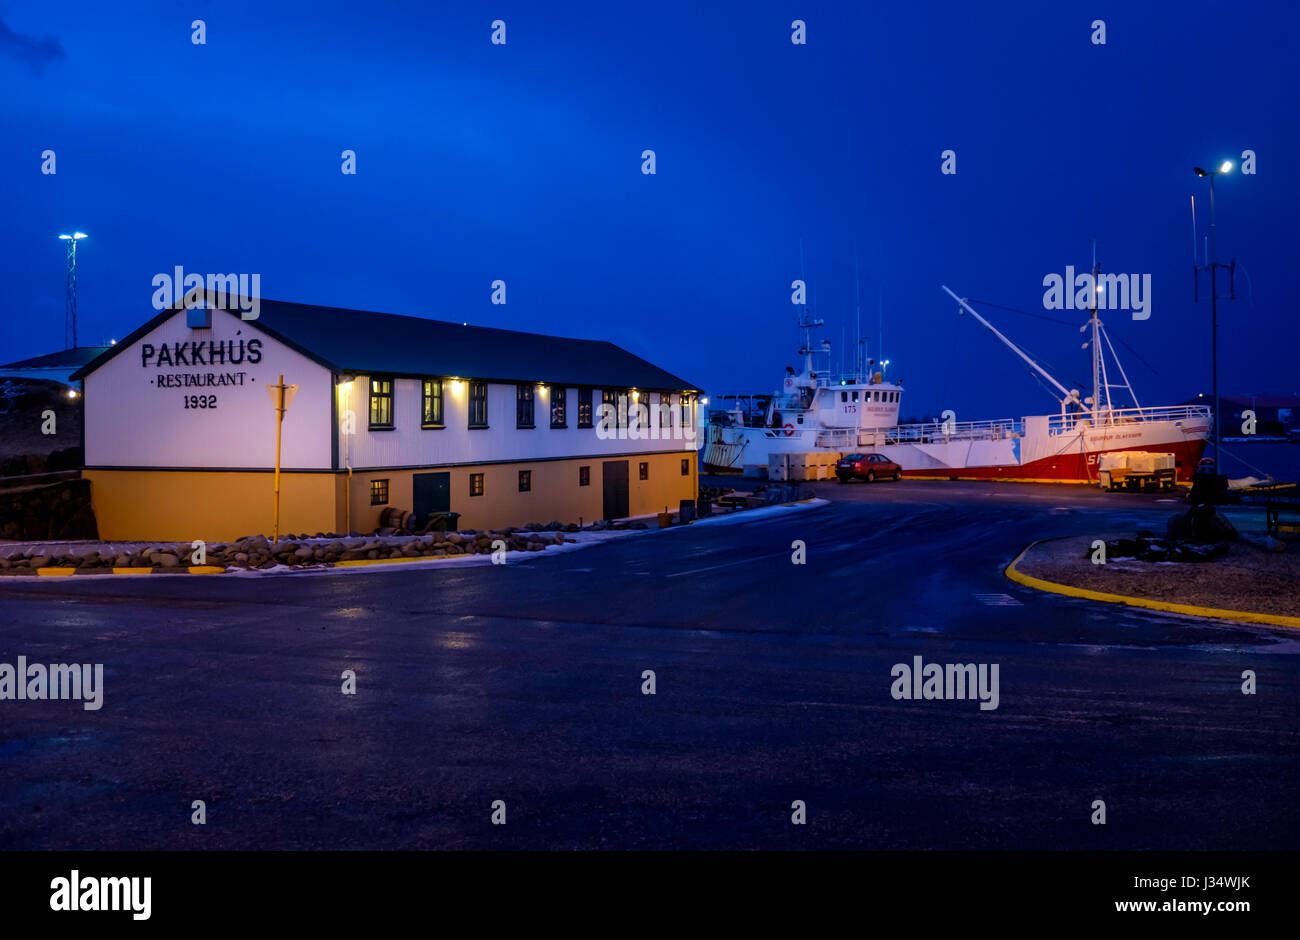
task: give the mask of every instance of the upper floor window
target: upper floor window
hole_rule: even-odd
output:
[[[534,405],[535,390],[533,384],[517,384],[517,428],[533,428],[535,419]]]
[[[472,429],[488,428],[488,387],[486,382],[478,381],[470,381],[469,388],[468,427]]]
[[[561,386],[553,386],[550,391],[550,425],[552,429],[562,429],[567,427],[567,389]]]
[[[608,428],[625,428],[627,424],[627,407],[628,401],[627,396],[614,389],[603,389],[602,394],[602,413],[601,418],[606,424]]]
[[[370,382],[369,415],[369,427],[374,429],[393,428],[393,392],[394,382],[391,377],[371,377]]]
[[[593,390],[589,388],[578,388],[578,428],[593,428]]]
[[[681,423],[683,428],[688,428],[691,424],[691,410],[692,397],[688,395],[684,394],[680,396],[681,410]]]
[[[441,379],[427,379],[423,381],[422,406],[422,428],[439,428],[444,425],[443,408],[443,383]]]

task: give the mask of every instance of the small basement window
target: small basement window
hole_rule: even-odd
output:
[[[586,486],[590,485],[590,466],[579,466],[579,486]]]
[[[681,476],[689,476],[689,458],[681,458]]]
[[[484,473],[472,473],[469,475],[470,489],[470,497],[479,496],[484,495]]]
[[[639,478],[642,482],[648,480],[648,470],[649,466],[648,462],[639,462]]]
[[[375,479],[370,481],[370,505],[386,505],[389,501],[389,479]]]
[[[519,492],[531,492],[531,470],[521,470],[519,473],[519,482],[518,486]]]

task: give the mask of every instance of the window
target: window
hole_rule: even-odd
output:
[[[389,377],[372,377],[370,381],[369,420],[370,429],[391,429],[393,425],[393,380]]]
[[[625,407],[620,409],[619,393],[615,390],[605,389],[601,392],[602,404],[602,412],[601,419],[607,429],[612,429],[625,426],[626,414]]]
[[[579,486],[586,486],[590,485],[590,466],[579,466]]]
[[[689,458],[681,458],[681,475],[685,476],[689,476]]]
[[[370,505],[386,505],[389,500],[389,479],[375,479],[370,481]]]
[[[518,483],[519,492],[530,492],[531,488],[531,470],[521,470],[519,473],[519,485]]]
[[[470,381],[469,386],[468,428],[473,429],[483,429],[488,427],[487,418],[487,404],[488,388],[486,382],[476,381]]]
[[[691,396],[684,394],[680,396],[682,422],[681,423],[683,428],[689,427],[691,423],[690,411],[692,400]]]
[[[648,462],[639,462],[639,479],[642,481],[648,481],[648,470],[649,466]]]
[[[841,391],[840,396],[840,402],[847,402],[848,398],[848,391]]]
[[[443,428],[443,383],[441,379],[427,379],[423,381],[422,406],[422,428]]]
[[[855,390],[852,393],[852,402],[859,402],[859,392]]]
[[[469,477],[470,485],[470,495],[471,497],[484,495],[484,473],[471,473]]]
[[[593,428],[593,390],[589,388],[579,388],[578,393],[578,428]]]
[[[560,429],[567,428],[567,388],[561,387],[551,387],[550,416],[550,425],[552,429]]]
[[[535,426],[534,419],[535,415],[534,402],[535,390],[533,384],[518,384],[517,389],[517,428],[524,429],[530,429]]]

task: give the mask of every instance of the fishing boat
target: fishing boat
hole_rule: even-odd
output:
[[[705,434],[704,461],[706,472],[765,472],[771,455],[783,453],[872,451],[900,465],[908,478],[1066,483],[1097,483],[1100,455],[1131,450],[1173,455],[1178,481],[1189,482],[1205,449],[1212,422],[1210,407],[1197,405],[1140,406],[1094,304],[1083,330],[1089,334],[1093,376],[1092,394],[1083,398],[1079,389],[1069,389],[947,286],[942,289],[958,304],[959,313],[972,316],[1045,381],[1060,405],[1057,413],[1016,418],[958,422],[950,410],[939,423],[898,424],[903,384],[886,380],[883,371],[863,370],[858,362],[850,374],[833,375],[829,369],[817,370],[814,356],[830,353],[829,342],[814,348],[810,331],[823,322],[802,317],[804,369],[798,373],[788,366],[781,390],[767,396],[716,396],[733,406],[710,412]],[[1111,393],[1125,390],[1133,405],[1120,408]]]

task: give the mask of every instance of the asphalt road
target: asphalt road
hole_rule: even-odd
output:
[[[1034,538],[1160,524],[1175,505],[1072,487],[907,482],[814,487],[835,503],[769,520],[698,525],[504,566],[254,578],[216,577],[82,578],[0,583],[0,662],[104,662],[105,705],[94,713],[73,702],[0,701],[0,849],[349,848],[754,848],[1297,849],[1300,651],[1294,632],[1156,614],[1030,592],[1004,579],[1001,569]],[[976,701],[894,701],[890,667],[921,655],[925,662],[999,664],[999,708],[981,711]],[[1241,694],[1242,670],[1256,670],[1258,695]],[[206,801],[206,826],[191,824],[192,800]],[[807,825],[791,824],[792,801],[806,802]],[[356,671],[356,695],[341,694],[343,670]],[[506,801],[506,825],[491,824],[493,801]],[[793,540],[806,543],[807,564],[791,564]],[[656,695],[641,694],[645,669],[656,672]],[[1090,823],[1096,799],[1106,802],[1106,825]]]

